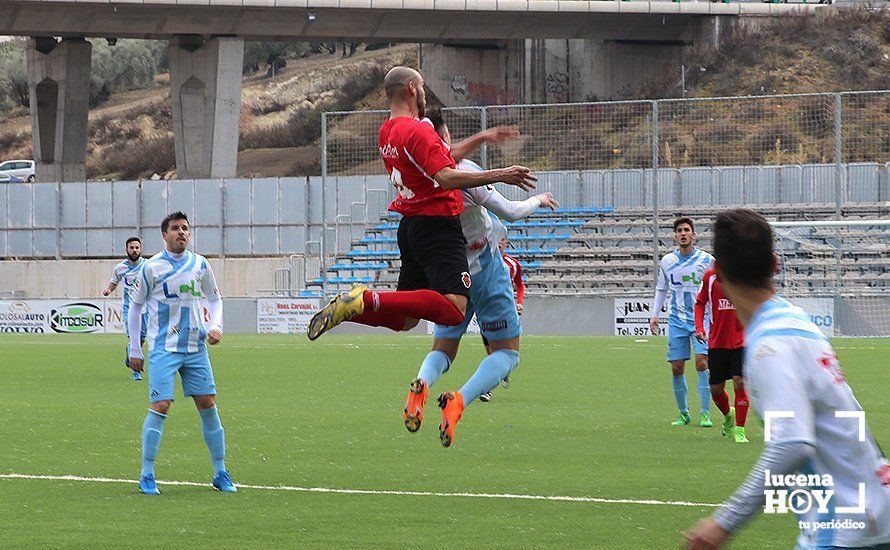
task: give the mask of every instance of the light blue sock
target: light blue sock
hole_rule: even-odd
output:
[[[485,358],[471,377],[460,390],[465,407],[469,406],[483,393],[495,388],[501,380],[515,369],[519,362],[519,352],[514,350],[496,350]]]
[[[207,409],[198,410],[202,421],[202,429],[205,442],[209,450],[214,472],[218,473],[226,470],[225,461],[225,433],[220,421],[216,405]]]
[[[688,413],[687,398],[688,387],[686,381],[685,376],[681,374],[682,375],[673,376],[673,389],[678,409],[682,413]]]
[[[707,370],[698,372],[698,390],[701,403],[701,413],[709,412],[711,402],[711,398],[709,378],[709,370]]]
[[[441,375],[450,369],[451,361],[447,354],[438,350],[432,350],[427,355],[422,363],[417,376],[425,381],[429,388],[438,380]]]
[[[160,444],[162,437],[164,422],[168,416],[150,409],[142,426],[142,468],[141,475],[143,476],[155,473],[154,463]]]

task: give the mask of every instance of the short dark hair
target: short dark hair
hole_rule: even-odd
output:
[[[685,224],[689,225],[693,232],[695,231],[694,224],[692,219],[684,216],[685,217],[680,217],[676,219],[673,223],[673,229],[675,232],[680,225]]]
[[[124,246],[128,246],[132,241],[139,242],[141,246],[141,239],[137,236],[130,236],[126,241]]]
[[[774,268],[774,240],[772,228],[765,218],[755,211],[744,209],[735,209],[719,212],[714,224],[714,254],[721,276],[733,283],[753,288],[766,288],[770,286]]]
[[[177,211],[167,215],[163,220],[161,224],[161,228],[162,232],[166,232],[168,228],[170,222],[174,220],[183,220],[189,222],[186,214],[180,211]]]
[[[445,125],[442,111],[439,109],[428,109],[425,114],[432,124],[436,132],[441,134],[442,129]]]

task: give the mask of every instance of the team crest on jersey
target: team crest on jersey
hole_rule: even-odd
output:
[[[471,286],[472,282],[471,277],[469,273],[465,271],[466,272],[462,272],[461,277],[462,282],[465,287],[465,288],[469,289]]]

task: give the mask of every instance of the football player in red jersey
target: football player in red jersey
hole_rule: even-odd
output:
[[[711,395],[713,400],[723,415],[723,435],[733,437],[737,443],[748,443],[745,431],[745,425],[749,404],[749,399],[744,386],[742,370],[744,354],[744,330],[736,315],[735,307],[723,293],[715,271],[712,267],[703,276],[702,285],[695,304],[695,338],[708,345]],[[731,408],[725,386],[725,381],[733,379],[735,394],[735,406]],[[704,323],[707,312],[711,322],[709,329],[706,333]]]
[[[380,154],[398,194],[388,210],[402,214],[398,231],[401,265],[397,291],[391,292],[370,291],[366,285],[358,285],[334,298],[311,318],[307,333],[310,341],[346,320],[367,325],[386,327],[396,331],[410,330],[423,318],[442,325],[454,326],[463,323],[471,282],[466,255],[466,244],[459,218],[464,206],[459,190],[499,182],[514,185],[524,190],[534,189],[536,179],[527,168],[520,166],[478,172],[457,170],[454,158],[429,121],[423,121],[425,98],[423,79],[419,72],[409,67],[398,66],[389,71],[383,81],[392,116],[380,127],[378,143]],[[498,131],[477,138],[495,141],[504,138]]]

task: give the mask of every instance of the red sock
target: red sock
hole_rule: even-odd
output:
[[[714,402],[722,414],[726,415],[730,412],[729,398],[728,394],[723,390],[717,397],[713,397]]]
[[[364,317],[370,313],[388,316],[385,318],[392,322],[396,316],[401,316],[404,325],[404,318],[425,319],[441,325],[450,326],[460,325],[464,320],[464,315],[453,303],[437,292],[429,290],[380,292],[372,291],[366,291],[363,296],[365,312],[362,316],[357,317],[352,320],[360,323]]]
[[[735,391],[736,424],[738,427],[745,427],[746,418],[748,413],[749,403],[749,399],[745,389]]]
[[[394,331],[403,331],[405,327],[405,316],[401,314],[375,311],[367,307],[362,315],[350,319],[349,321],[371,326],[388,328]]]

